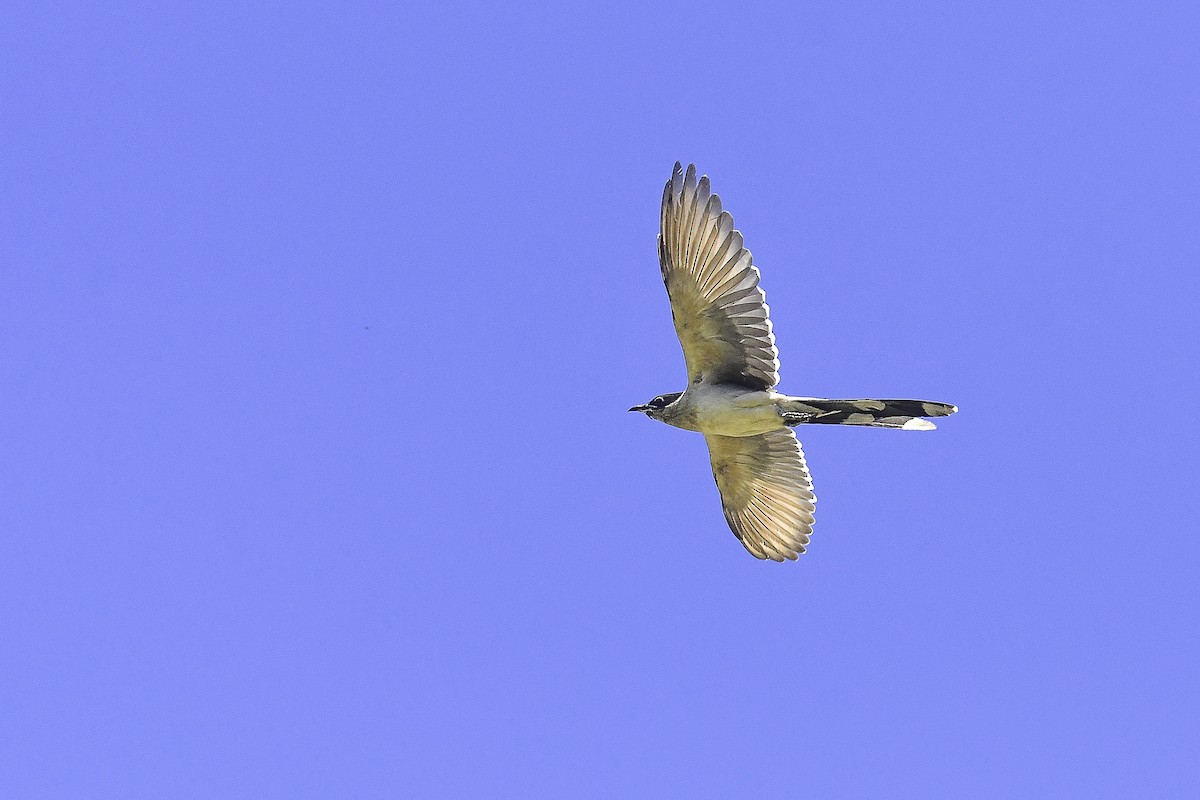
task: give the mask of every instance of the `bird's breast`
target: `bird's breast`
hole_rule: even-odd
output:
[[[785,427],[776,405],[773,393],[726,385],[700,385],[690,388],[680,399],[681,411],[687,410],[674,425],[708,434],[737,437],[752,436]]]

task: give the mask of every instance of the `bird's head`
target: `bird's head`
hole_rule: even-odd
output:
[[[630,412],[641,412],[652,418],[661,419],[663,411],[680,397],[683,392],[679,392],[656,396],[648,404],[637,405],[629,409]]]

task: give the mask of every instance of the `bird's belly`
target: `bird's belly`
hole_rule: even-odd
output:
[[[757,391],[736,391],[710,392],[695,398],[693,422],[696,430],[708,434],[736,437],[752,436],[785,427],[774,400],[769,393]]]

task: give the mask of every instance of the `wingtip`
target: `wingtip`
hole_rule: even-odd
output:
[[[672,200],[679,199],[683,188],[684,178],[682,163],[677,161],[674,166],[670,180],[667,183],[667,190]]]

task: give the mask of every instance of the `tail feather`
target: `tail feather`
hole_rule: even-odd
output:
[[[790,426],[805,424],[833,424],[867,426],[911,430],[932,430],[937,426],[923,418],[948,416],[959,410],[954,405],[928,401],[896,399],[881,400],[875,399],[848,400],[788,397],[779,402],[780,411],[786,423]]]

